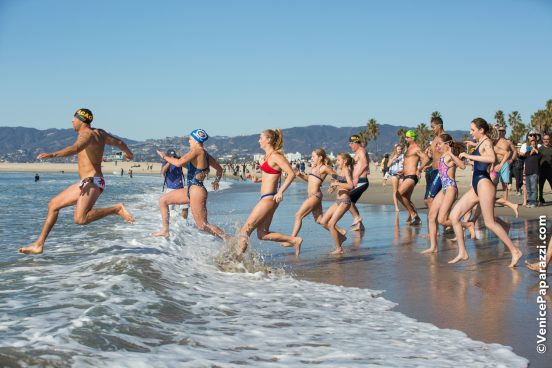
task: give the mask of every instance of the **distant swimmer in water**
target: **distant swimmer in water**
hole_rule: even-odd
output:
[[[189,141],[190,151],[179,158],[171,157],[165,153],[158,151],[157,152],[162,159],[175,166],[181,167],[185,165],[187,170],[186,183],[187,189],[175,191],[167,194],[177,193],[174,196],[184,195],[184,197],[178,199],[178,203],[184,204],[189,203],[191,209],[192,215],[199,230],[207,232],[219,238],[224,238],[225,234],[222,229],[208,222],[207,213],[207,203],[208,193],[203,181],[208,177],[210,166],[216,170],[216,176],[212,184],[213,190],[218,190],[223,171],[221,166],[204,148],[204,144],[208,137],[207,133],[202,129],[195,129],[190,134]],[[168,207],[164,205],[161,211],[163,220],[163,229],[151,235],[155,236],[167,236],[169,228],[168,221]]]
[[[85,109],[78,109],[72,120],[74,130],[79,134],[73,145],[52,153],[40,153],[36,159],[45,159],[77,155],[78,170],[81,181],[70,186],[48,202],[48,213],[40,235],[37,241],[30,245],[19,249],[19,252],[27,254],[42,254],[45,241],[57,220],[60,209],[75,205],[74,220],[76,224],[84,225],[110,215],[118,215],[129,223],[134,223],[134,218],[126,209],[122,203],[106,208],[93,209],[94,204],[105,188],[105,181],[101,170],[101,166],[105,145],[111,145],[117,147],[125,153],[125,157],[129,160],[134,156],[124,142],[112,136],[103,130],[90,127],[93,119],[92,111]]]
[[[301,171],[296,171],[296,176],[308,182],[307,183],[307,197],[296,213],[295,218],[294,227],[291,236],[296,237],[302,226],[302,219],[311,212],[316,222],[319,223],[323,214],[322,205],[322,201],[323,195],[321,189],[323,183],[327,175],[333,171],[329,166],[329,159],[322,148],[318,148],[313,151],[311,155],[311,161],[312,165],[310,173],[306,174]],[[343,236],[346,232],[346,229],[338,228],[338,230]]]
[[[332,181],[329,190],[330,193],[337,190],[336,201],[324,214],[319,223],[326,228],[330,233],[335,243],[335,250],[329,254],[331,255],[343,254],[342,244],[347,238],[338,230],[337,223],[349,209],[352,203],[350,193],[354,186],[352,176],[353,159],[347,152],[342,152],[337,156],[336,163],[338,167],[338,172],[332,175]]]
[[[509,267],[515,267],[522,255],[521,251],[512,241],[503,227],[495,220],[494,211],[496,188],[491,179],[489,172],[489,166],[495,163],[496,157],[491,140],[487,136],[489,129],[488,123],[483,118],[476,118],[471,122],[470,129],[470,133],[478,142],[473,154],[469,155],[464,152],[460,153],[458,157],[462,159],[466,158],[474,162],[472,182],[471,188],[461,197],[452,210],[450,216],[458,243],[458,255],[448,263],[452,263],[467,260],[469,256],[466,250],[464,240],[464,233],[460,219],[478,203],[480,206],[486,227],[497,235],[497,236],[507,247],[510,251],[512,256]]]
[[[261,133],[259,139],[260,148],[265,151],[264,161],[260,167],[262,174],[261,180],[252,175],[251,178],[254,181],[261,181],[261,195],[259,200],[251,212],[240,232],[239,247],[238,254],[243,254],[248,247],[250,234],[256,229],[257,235],[260,240],[280,242],[282,246],[294,246],[296,256],[299,256],[302,242],[302,238],[296,236],[294,237],[270,231],[270,227],[273,216],[279,204],[283,199],[283,194],[295,178],[295,173],[287,160],[281,152],[283,145],[283,136],[280,129],[271,130],[269,129]],[[285,182],[279,186],[283,170],[287,175]]]
[[[35,182],[38,182],[40,179],[40,177],[38,173],[36,173],[34,179]]]

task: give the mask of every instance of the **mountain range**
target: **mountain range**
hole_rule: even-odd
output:
[[[39,152],[52,152],[63,148],[72,144],[76,138],[76,133],[71,129],[54,129],[40,130],[32,128],[16,127],[0,127],[0,160],[12,162],[33,162]],[[348,137],[353,134],[358,134],[366,126],[352,127],[336,127],[328,125],[313,125],[304,127],[298,127],[283,129],[284,141],[284,151],[291,153],[298,152],[308,157],[313,149],[320,147],[335,154],[342,151],[348,151]],[[215,157],[226,159],[251,159],[253,154],[262,152],[258,144],[258,134],[229,137],[225,136],[211,136],[205,145],[207,150]],[[182,153],[188,149],[187,136],[181,137],[168,137],[161,139],[149,139],[141,141],[120,137],[131,149],[135,155],[135,161],[159,161],[155,151],[158,149],[162,151],[172,148]],[[408,129],[414,129],[409,127],[384,124],[380,124],[377,144],[372,140],[368,145],[369,152],[380,154],[390,152],[394,145],[398,141],[397,130],[401,128]],[[455,139],[460,140],[468,132],[464,131],[448,131]],[[74,161],[74,158],[55,159],[61,161]],[[106,149],[106,155],[112,154],[115,150]]]

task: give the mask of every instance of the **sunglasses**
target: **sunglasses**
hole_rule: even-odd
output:
[[[538,135],[534,134],[530,134],[527,136],[531,137],[535,137]]]

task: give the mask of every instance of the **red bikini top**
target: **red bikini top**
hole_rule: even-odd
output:
[[[268,174],[280,174],[281,171],[280,170],[276,170],[271,167],[268,162],[268,159],[272,153],[267,156],[269,157],[265,157],[265,161],[264,162],[260,167],[260,169],[264,172]]]

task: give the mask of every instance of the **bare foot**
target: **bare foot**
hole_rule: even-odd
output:
[[[519,204],[515,204],[513,210],[515,214],[516,218],[518,218],[519,214]]]
[[[458,262],[460,261],[464,261],[469,259],[469,255],[466,253],[464,254],[460,253],[459,255],[452,260],[448,261],[449,264],[453,264]]]
[[[280,245],[284,247],[290,247],[295,245],[290,242],[280,242]]]
[[[531,270],[536,272],[540,272],[540,263],[538,262],[534,263],[530,263],[527,261],[525,261],[525,264],[527,268]]]
[[[365,228],[361,221],[360,223],[359,223],[353,227],[352,226],[351,231],[364,231],[365,229]]]
[[[421,254],[424,254],[437,253],[437,249],[436,247],[434,248],[429,248],[421,252]]]
[[[423,224],[422,223],[421,218],[419,216],[415,216],[413,220],[410,223],[410,225],[414,226],[419,225]]]
[[[342,235],[344,236],[347,232],[347,230],[339,227],[337,225],[336,227],[337,231]]]
[[[400,210],[397,206],[395,209],[395,212],[400,212]]]
[[[358,216],[360,217],[358,217],[355,219],[354,220],[350,226],[351,227],[353,227],[360,223],[361,223],[362,219],[362,217]]]
[[[335,250],[329,253],[329,255],[335,255],[342,254],[344,253],[342,248],[336,248]]]
[[[26,254],[39,254],[43,253],[43,243],[42,245],[37,242],[35,242],[28,246],[24,247],[18,249],[18,252]]]
[[[510,268],[516,267],[518,261],[519,261],[523,254],[522,253],[518,248],[512,255],[512,260],[509,266]]]
[[[294,245],[295,249],[295,253],[296,257],[299,257],[300,253],[301,247],[303,240],[301,237],[296,237],[296,240]]]
[[[127,223],[132,224],[134,223],[134,217],[128,211],[122,203],[120,203],[120,208],[117,214],[123,218]]]
[[[169,234],[168,230],[159,230],[161,231],[154,232],[150,234],[151,236],[156,237],[168,237],[169,235]]]
[[[410,214],[406,220],[406,224],[407,222],[409,224],[412,220],[412,218]]]

